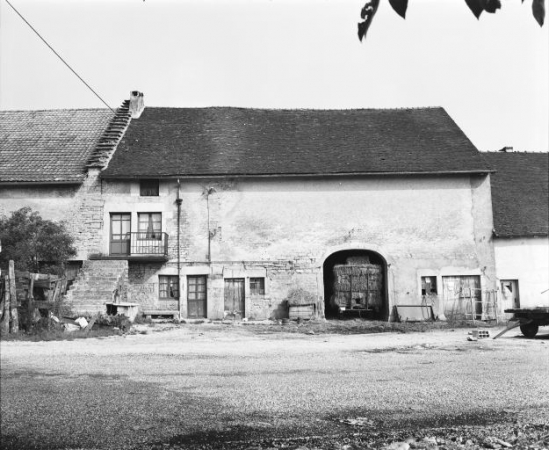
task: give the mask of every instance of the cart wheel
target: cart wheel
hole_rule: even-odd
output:
[[[521,331],[525,337],[531,338],[535,337],[538,331],[539,327],[538,325],[532,322],[525,324],[521,324],[520,327]]]

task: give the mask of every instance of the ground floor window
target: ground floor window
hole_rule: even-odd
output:
[[[422,295],[424,296],[435,295],[438,293],[437,290],[437,281],[436,276],[424,276],[426,277],[421,277],[421,283]]]
[[[255,295],[264,295],[265,293],[265,278],[261,277],[253,277],[255,278],[250,278],[249,282],[250,284],[250,294]]]
[[[509,308],[520,308],[519,291],[518,280],[501,280],[501,288],[502,298],[504,302],[504,306]]]
[[[162,299],[179,299],[179,276],[162,276],[162,274],[159,278],[159,297]]]

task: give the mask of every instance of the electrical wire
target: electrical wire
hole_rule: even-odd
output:
[[[22,15],[9,1],[10,0],[5,0],[6,2],[19,16],[35,33],[50,49],[54,53],[82,82],[95,96],[113,112],[113,114],[116,114],[115,110],[109,106],[93,88],[87,83],[53,48],[40,34]]]

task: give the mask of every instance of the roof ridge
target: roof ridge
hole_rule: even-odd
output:
[[[195,110],[218,109],[229,109],[236,110],[234,109],[256,111],[293,111],[291,112],[300,111],[326,111],[330,112],[339,111],[394,111],[417,110],[427,110],[444,109],[444,106],[424,106],[402,107],[380,108],[276,108],[254,107],[228,106],[194,106],[196,107],[188,106],[147,106],[148,110],[153,109],[176,110]]]

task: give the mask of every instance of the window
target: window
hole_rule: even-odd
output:
[[[262,276],[261,278],[250,278],[250,292],[253,296],[253,294],[258,295],[264,295],[265,293],[265,280]]]
[[[437,281],[436,276],[427,276],[425,277],[421,277],[421,285],[422,295],[435,295],[438,293],[437,290]]]
[[[140,196],[159,196],[159,180],[157,179],[155,180],[140,180]]]
[[[179,299],[179,276],[159,276],[159,295],[161,299]]]
[[[161,213],[138,213],[138,233],[139,231],[138,239],[152,239],[161,240],[162,224],[162,218]]]
[[[502,299],[505,303],[505,307],[510,308],[520,308],[519,287],[518,280],[501,280],[501,287]]]

